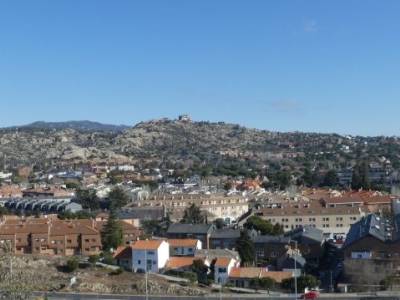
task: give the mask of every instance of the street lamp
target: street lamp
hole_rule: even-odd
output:
[[[145,249],[145,291],[146,295],[145,299],[148,300],[148,280],[147,273],[148,269],[147,256],[147,249]]]
[[[295,299],[299,298],[298,297],[297,284],[297,263],[296,258],[297,257],[293,256],[294,260],[294,266],[295,272],[294,276],[295,290]],[[291,240],[295,245],[295,255],[297,252],[298,246],[298,242],[295,240]]]

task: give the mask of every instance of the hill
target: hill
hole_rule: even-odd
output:
[[[236,170],[233,174],[247,174],[252,171],[259,172],[287,169],[300,173],[306,168],[323,170],[343,168],[354,164],[361,159],[380,162],[384,156],[397,169],[400,165],[400,140],[395,137],[352,137],[335,134],[326,134],[293,132],[283,133],[247,128],[235,124],[185,121],[161,119],[138,123],[133,127],[122,130],[119,126],[115,128],[93,122],[37,123],[14,130],[6,129],[0,130],[0,170],[4,163],[9,167],[21,165],[31,165],[44,169],[54,166],[78,165],[82,163],[134,163],[143,166],[172,168],[219,174],[231,174],[232,169]]]
[[[89,132],[94,131],[117,132],[121,132],[130,127],[123,125],[116,125],[106,124],[85,120],[81,121],[77,121],[55,122],[50,122],[38,121],[30,124],[19,126],[10,127],[9,129],[26,129],[49,130],[57,130],[72,129],[78,131]]]

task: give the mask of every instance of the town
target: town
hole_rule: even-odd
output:
[[[254,291],[303,294],[314,290],[320,293],[342,293],[396,290],[400,282],[398,271],[400,263],[400,197],[394,184],[392,190],[352,189],[352,182],[358,178],[353,174],[345,179],[339,174],[327,174],[324,180],[328,185],[311,186],[289,183],[283,188],[274,186],[266,177],[214,176],[195,174],[189,177],[174,175],[175,169],[142,169],[132,164],[114,165],[94,164],[55,171],[36,171],[28,166],[3,171],[1,175],[0,198],[0,245],[2,255],[21,257],[64,258],[65,267],[73,273],[84,261],[91,261],[104,267],[118,268],[123,273],[135,273],[143,277],[149,274],[191,285],[233,293]],[[369,182],[377,177],[375,167],[371,166],[362,180]]]

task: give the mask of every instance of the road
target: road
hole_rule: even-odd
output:
[[[86,294],[62,293],[47,293],[47,299],[52,300],[84,300],[88,299],[111,300],[221,300],[219,299],[228,300],[242,300],[257,299],[280,300],[293,300],[295,299],[294,295],[281,295],[273,296],[256,294],[248,295],[223,295],[219,296],[218,294],[205,296],[154,296],[137,296],[122,295]],[[318,299],[329,300],[356,300],[360,299],[371,300],[376,300],[380,299],[389,300],[400,300],[400,296],[370,295],[364,295],[350,294],[346,295],[342,294],[330,294],[332,295],[325,294]],[[39,296],[44,295],[41,293],[35,293],[35,296]]]

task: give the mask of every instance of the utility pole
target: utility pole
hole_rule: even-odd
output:
[[[148,300],[148,279],[147,274],[148,270],[147,255],[147,249],[145,249],[145,291],[146,295],[145,299]]]
[[[294,280],[295,286],[295,299],[299,298],[298,297],[297,284],[297,263],[296,258],[297,248],[298,244],[297,246],[297,241],[293,241],[295,244],[295,251],[294,262],[295,276]]]

